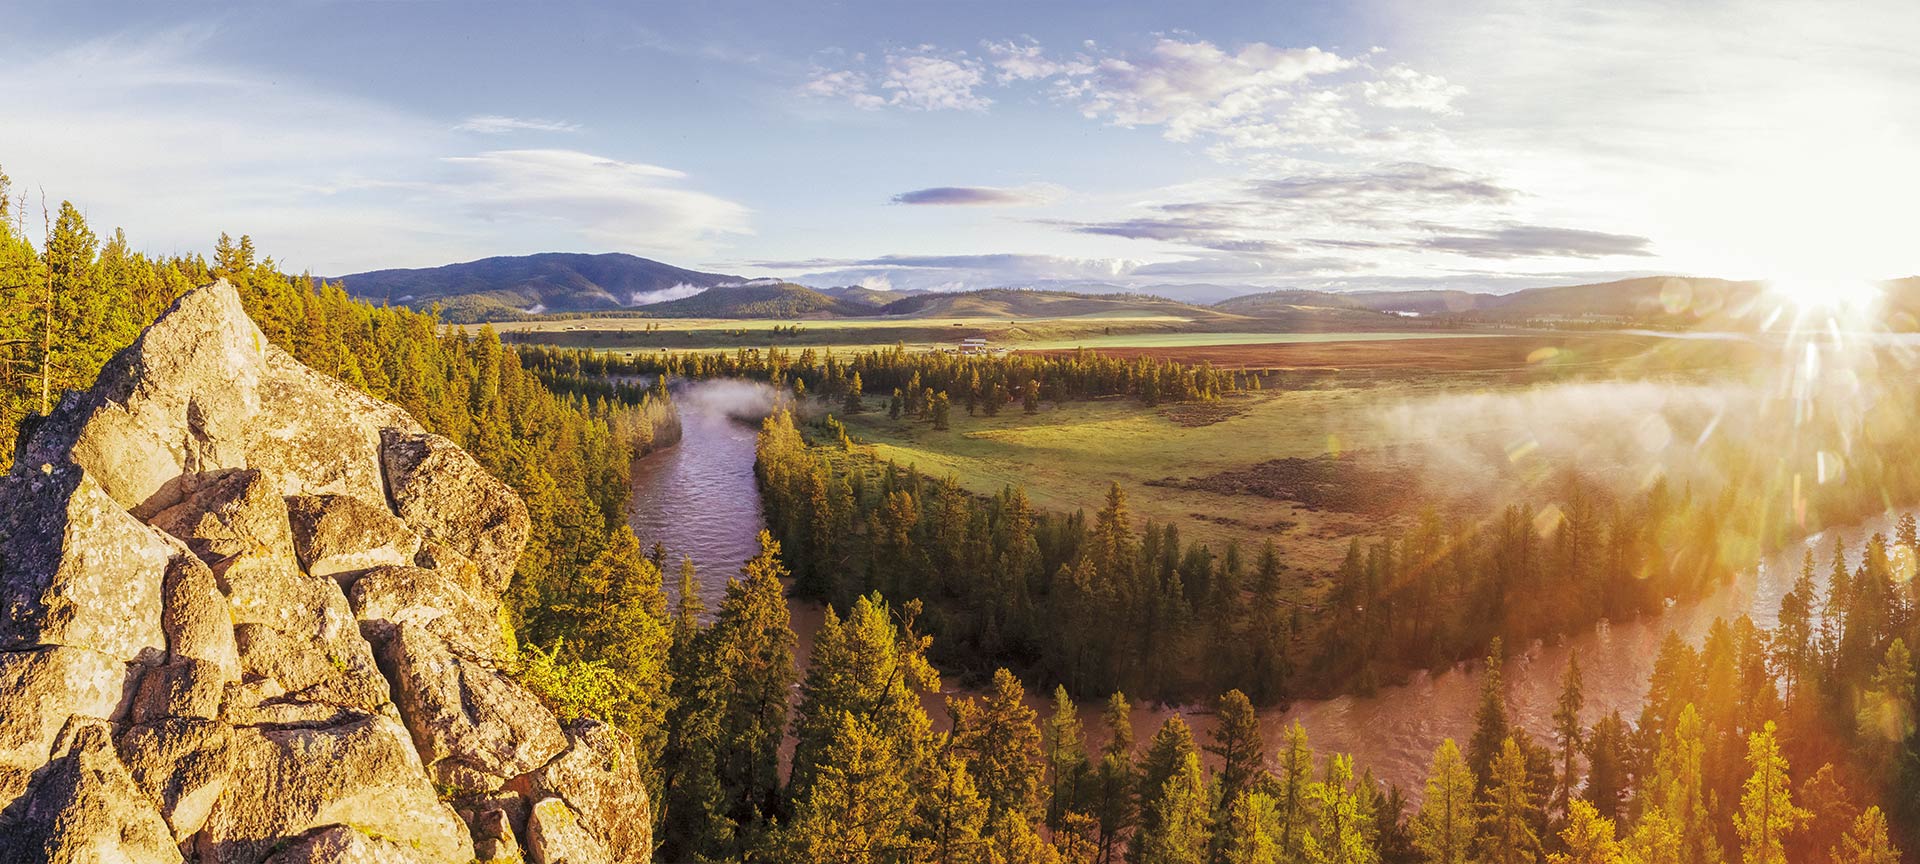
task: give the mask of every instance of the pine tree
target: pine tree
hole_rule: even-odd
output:
[[[980,795],[962,757],[952,745],[951,736],[943,733],[934,740],[929,757],[925,759],[915,776],[916,804],[913,833],[919,847],[916,859],[941,864],[984,864],[990,859],[983,835],[986,828],[988,805]]]
[[[1560,748],[1558,780],[1552,804],[1565,818],[1577,778],[1577,758],[1583,747],[1584,727],[1579,715],[1585,701],[1577,654],[1570,651],[1566,671],[1562,681],[1562,688],[1553,717],[1555,738]]]
[[[1448,738],[1436,750],[1426,782],[1424,802],[1413,820],[1413,843],[1428,864],[1466,864],[1470,859],[1475,832],[1475,781],[1453,740]]]
[[[1103,713],[1103,724],[1107,733],[1107,743],[1102,752],[1094,808],[1098,826],[1098,861],[1102,864],[1110,864],[1115,851],[1125,840],[1127,830],[1133,823],[1136,811],[1134,793],[1136,780],[1132,754],[1133,738],[1131,723],[1131,707],[1122,693],[1112,694]]]
[[[1141,864],[1206,864],[1211,837],[1210,814],[1212,809],[1210,796],[1201,772],[1197,754],[1188,752],[1178,769],[1162,786],[1151,808],[1160,816],[1151,828],[1143,828],[1138,838]]]
[[[908,829],[913,814],[904,767],[896,761],[892,745],[851,714],[843,712],[808,794],[796,803],[793,821],[782,829],[778,844],[786,850],[786,860],[876,864],[904,859],[910,848]]]
[[[702,628],[698,620],[705,612],[695,584],[695,571],[691,559],[683,559],[669,665],[672,677],[665,749],[661,754],[663,811],[658,830],[661,856],[670,861],[722,855],[732,843],[736,827],[729,816],[718,770],[725,739],[722,729],[724,672],[717,666],[709,630]]]
[[[1054,697],[1054,711],[1043,728],[1043,741],[1048,779],[1049,797],[1046,822],[1051,829],[1060,829],[1067,814],[1080,808],[1082,799],[1082,782],[1086,772],[1087,757],[1081,723],[1075,706],[1064,686],[1056,686]]]
[[[1488,864],[1531,864],[1539,859],[1540,841],[1533,827],[1536,811],[1533,788],[1525,754],[1513,738],[1506,738],[1492,766],[1490,779],[1483,791],[1478,839],[1482,859]]]
[[[1042,750],[1035,712],[1024,704],[1024,690],[1015,676],[1004,668],[995,672],[992,692],[986,696],[956,700],[950,703],[955,744],[964,755],[981,793],[989,805],[989,822],[999,822],[1004,815],[1029,824],[1041,814],[1041,797],[1044,786]]]
[[[1749,735],[1747,762],[1752,771],[1745,783],[1739,811],[1733,818],[1741,842],[1743,864],[1783,864],[1787,861],[1785,843],[1787,836],[1796,831],[1810,818],[1811,813],[1794,805],[1791,798],[1788,764],[1777,743],[1774,723],[1768,720],[1762,730]]]
[[[934,429],[943,431],[949,429],[949,425],[951,409],[949,399],[945,391],[941,391],[931,399],[932,420]]]
[[[1136,827],[1136,839],[1148,833],[1159,831],[1162,819],[1161,794],[1168,782],[1174,779],[1188,758],[1197,754],[1190,727],[1178,714],[1168,717],[1150,741],[1141,762],[1138,777],[1139,818]]]
[[[1313,754],[1304,728],[1297,720],[1289,729],[1279,756],[1280,771],[1277,781],[1275,797],[1280,821],[1279,840],[1283,861],[1304,861],[1313,847],[1311,828],[1317,818],[1313,796]]]
[[[1479,707],[1476,712],[1474,733],[1469,742],[1466,756],[1467,762],[1475,777],[1477,788],[1485,789],[1491,783],[1493,762],[1500,755],[1503,745],[1509,736],[1505,690],[1502,675],[1503,662],[1502,641],[1496,637],[1490,645],[1484,668]]]
[[[1224,864],[1283,864],[1277,840],[1278,814],[1274,798],[1263,792],[1253,792],[1240,796],[1227,810],[1226,817],[1215,839],[1222,850],[1219,859]]]
[[[1871,806],[1860,815],[1839,845],[1831,853],[1832,864],[1898,864],[1901,852],[1889,841],[1886,817],[1878,806]]]
[[[1885,766],[1897,748],[1909,740],[1915,733],[1916,686],[1913,660],[1904,640],[1896,637],[1890,644],[1860,700],[1860,707],[1856,715],[1857,734],[1877,764]]]
[[[1260,788],[1266,775],[1264,764],[1266,746],[1261,735],[1258,717],[1246,695],[1236,689],[1221,695],[1217,705],[1217,721],[1213,729],[1212,742],[1204,749],[1221,760],[1222,766],[1217,780],[1221,808],[1228,808],[1242,793]]]
[[[1313,786],[1310,795],[1316,816],[1315,829],[1306,860],[1319,864],[1377,864],[1379,856],[1369,837],[1373,827],[1374,814],[1368,811],[1353,785],[1352,757],[1336,753],[1329,758],[1323,780]]]
[[[1629,731],[1617,710],[1597,721],[1587,737],[1585,750],[1589,765],[1583,796],[1604,819],[1618,819],[1625,801],[1629,780]]]
[[[780,580],[785,572],[779,562],[779,546],[765,530],[759,535],[760,553],[743,565],[743,579],[730,579],[712,629],[715,663],[725,678],[721,688],[721,726],[729,740],[718,766],[728,816],[739,826],[755,825],[777,811],[778,756],[787,721],[789,693],[796,681],[792,652],[796,641]]]
[[[803,796],[837,731],[839,714],[849,713],[867,725],[894,751],[895,762],[910,770],[923,756],[931,724],[920,701],[921,693],[938,692],[938,678],[924,656],[927,640],[910,632],[897,632],[888,608],[878,595],[858,598],[843,623],[829,608],[817,631],[793,726],[795,745],[790,772],[789,795]],[[916,601],[909,603],[902,619],[910,623],[919,609]]]
[[[1671,732],[1662,738],[1655,759],[1655,774],[1649,785],[1654,805],[1661,809],[1682,841],[1681,854],[1676,864],[1721,864],[1722,856],[1715,828],[1709,814],[1705,783],[1703,725],[1697,710],[1689,703],[1682,710]]]
[[[1616,826],[1612,820],[1600,815],[1590,802],[1574,799],[1569,803],[1565,827],[1558,834],[1567,851],[1551,853],[1546,857],[1549,864],[1625,864],[1622,846],[1615,836]]]
[[[843,401],[843,413],[850,415],[856,415],[864,411],[864,407],[861,376],[855,371],[848,381],[845,395]]]

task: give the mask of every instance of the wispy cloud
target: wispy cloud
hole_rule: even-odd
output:
[[[455,170],[439,191],[464,205],[475,219],[531,218],[568,224],[599,243],[615,247],[641,237],[657,247],[682,251],[704,250],[722,236],[751,234],[748,209],[738,203],[684,187],[685,173],[656,165],[618,160],[573,150],[542,149],[490,151],[469,156],[446,157],[443,161]]]
[[[964,206],[1023,206],[1044,203],[1053,196],[1047,191],[1033,188],[1013,188],[966,186],[945,186],[918,189],[900,193],[890,199],[893,204]]]
[[[496,135],[518,132],[574,133],[581,131],[582,125],[572,122],[552,120],[519,118],[509,116],[488,114],[469,117],[453,127],[457,131]]]
[[[860,68],[830,69],[816,66],[801,88],[802,93],[812,97],[843,101],[866,110],[894,107],[918,111],[985,111],[993,102],[976,91],[985,83],[984,63],[961,52],[943,55],[930,46],[922,46],[909,51],[890,51],[885,54],[879,69],[871,72]],[[865,62],[865,54],[856,54],[852,59],[857,63]]]

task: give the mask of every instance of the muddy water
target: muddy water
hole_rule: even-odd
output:
[[[684,435],[681,444],[636,462],[633,525],[643,543],[664,542],[673,559],[690,554],[699,569],[699,589],[710,610],[718,606],[726,582],[757,550],[756,536],[763,524],[753,473],[755,428],[729,417],[727,400],[703,400],[696,390],[680,397]],[[1506,673],[1515,720],[1538,736],[1548,735],[1560,681],[1570,653],[1578,653],[1583,672],[1587,722],[1617,708],[1631,721],[1639,712],[1658,645],[1670,629],[1698,645],[1716,618],[1748,614],[1763,628],[1775,625],[1780,601],[1800,568],[1803,545],[1794,545],[1770,555],[1731,584],[1703,601],[1673,608],[1658,617],[1597,627],[1550,643],[1510,646]],[[1418,673],[1402,685],[1382,688],[1374,695],[1302,702],[1262,714],[1268,744],[1276,748],[1286,727],[1296,720],[1304,725],[1318,753],[1345,752],[1383,780],[1399,784],[1417,799],[1434,749],[1447,736],[1463,742],[1469,734],[1482,674],[1478,663],[1464,663],[1436,674]],[[1891,535],[1896,514],[1805,538],[1823,579],[1836,532],[1857,555],[1864,536],[1876,531]],[[1203,739],[1212,724],[1212,714],[1199,709],[1135,705],[1135,737],[1142,745],[1168,715],[1181,712]],[[803,664],[822,613],[819,605],[796,603],[791,607],[800,644],[796,654]],[[1102,744],[1098,705],[1088,704],[1082,710],[1090,747]],[[928,703],[938,726],[946,725],[936,697]],[[1031,701],[1043,714],[1049,710],[1037,688]]]

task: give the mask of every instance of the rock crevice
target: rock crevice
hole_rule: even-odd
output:
[[[187,293],[105,368],[94,387],[68,396],[18,444],[15,468],[0,487],[0,695],[0,861],[293,862],[531,860],[540,864],[647,861],[651,809],[623,734],[596,722],[564,727],[511,674],[499,605],[530,528],[524,504],[453,442],[425,431],[406,413],[303,366],[263,337],[230,285],[220,282]]]

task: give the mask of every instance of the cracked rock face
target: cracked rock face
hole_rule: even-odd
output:
[[[72,394],[18,446],[14,470],[0,484],[0,664],[0,861],[275,862],[451,862],[521,857],[539,864],[648,861],[650,806],[621,732],[590,722],[563,729],[537,698],[503,670],[508,664],[499,605],[529,531],[525,506],[452,441],[428,433],[403,412],[305,367],[267,341],[224,281],[185,294],[83,393]]]

